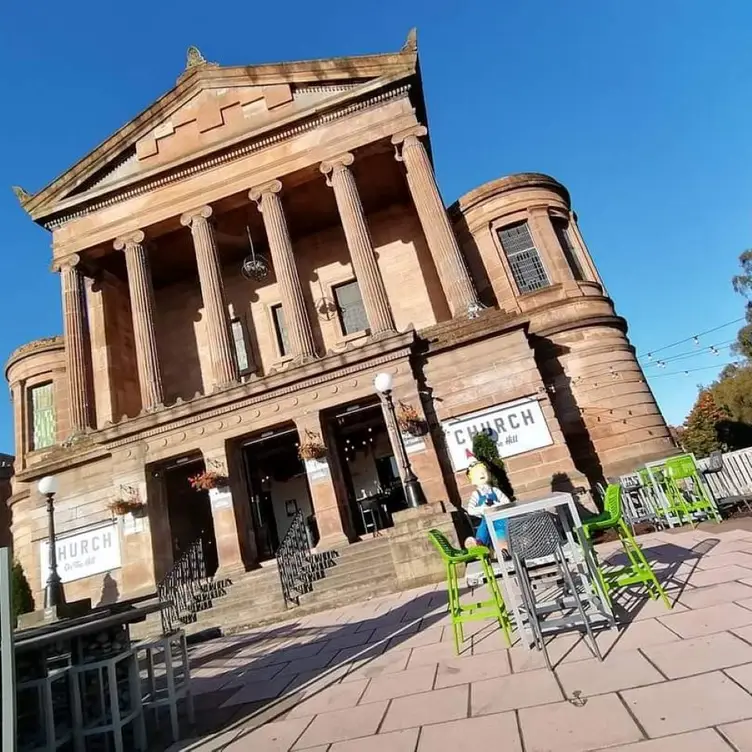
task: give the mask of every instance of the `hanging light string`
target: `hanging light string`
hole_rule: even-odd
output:
[[[741,317],[734,320],[707,330],[702,332],[697,333],[683,339],[655,349],[649,351],[645,357],[649,360],[653,360],[653,356],[658,353],[688,342],[692,342],[699,346],[699,338],[706,335],[720,330],[732,325],[737,324],[745,320],[745,317]]]
[[[646,363],[642,362],[643,368],[663,368],[667,364],[677,361],[689,359],[711,355],[715,356],[719,355],[722,350],[726,349],[737,340],[733,339],[706,346],[701,348],[683,352],[663,358],[657,360],[653,359]]]
[[[674,371],[665,373],[651,374],[650,378],[662,378],[670,376],[681,376],[700,371],[723,368],[730,365],[737,366],[741,366],[745,365],[743,361],[729,361],[729,362],[707,366],[689,369],[681,371]]]

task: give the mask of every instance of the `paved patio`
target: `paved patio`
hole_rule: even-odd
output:
[[[617,601],[621,628],[598,636],[605,662],[596,661],[578,634],[558,635],[548,646],[556,672],[546,671],[541,653],[517,644],[508,650],[498,629],[486,622],[468,625],[464,654],[455,657],[442,586],[407,592],[206,643],[192,651],[198,714],[197,738],[172,746],[171,750],[246,752],[442,752],[471,744],[473,749],[498,749],[507,752],[575,752],[606,749],[621,752],[752,752],[752,527],[745,521],[641,537],[641,543],[667,586],[674,608],[626,594]],[[603,557],[616,550],[612,543],[600,548]]]

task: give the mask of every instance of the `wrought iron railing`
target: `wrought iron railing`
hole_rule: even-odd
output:
[[[157,586],[157,595],[163,606],[161,613],[163,633],[168,634],[177,629],[179,624],[188,624],[196,621],[198,612],[212,607],[214,599],[226,594],[226,590],[229,580],[217,580],[207,575],[203,538],[197,538],[179,558]]]
[[[312,552],[305,520],[301,509],[294,516],[292,522],[277,551],[276,557],[283,595],[286,602],[299,605],[301,596],[312,591],[314,582],[324,577],[328,568],[334,565],[337,553],[333,551],[318,553]]]

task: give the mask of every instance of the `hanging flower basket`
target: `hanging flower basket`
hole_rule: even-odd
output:
[[[108,504],[108,508],[114,516],[124,516],[130,513],[138,517],[145,509],[145,504],[138,499],[128,498],[120,498],[114,500]]]
[[[421,436],[425,434],[426,430],[426,426],[425,422],[419,415],[415,408],[408,404],[400,402],[397,409],[396,414],[398,426],[401,431],[412,436]]]
[[[207,470],[189,478],[189,482],[194,491],[209,491],[218,488],[225,487],[229,484],[227,477],[220,473],[212,470]]]
[[[319,435],[314,433],[309,430],[305,430],[305,437],[298,450],[299,457],[304,460],[319,460],[324,458],[327,454],[326,448]]]

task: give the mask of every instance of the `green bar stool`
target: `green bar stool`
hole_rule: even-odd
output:
[[[490,550],[484,546],[476,546],[465,549],[455,549],[440,530],[429,530],[428,536],[439,552],[445,562],[447,581],[448,604],[454,636],[456,653],[460,654],[460,646],[464,639],[462,623],[496,618],[502,628],[508,644],[511,645],[510,632],[510,622],[502,595],[495,577],[490,560]],[[464,605],[460,603],[459,584],[457,565],[479,561],[492,597],[488,600]]]
[[[703,513],[717,522],[721,523],[721,517],[701,478],[693,456],[688,454],[668,459],[665,463],[666,475],[666,484],[671,506],[680,512],[680,520],[682,519],[681,512],[686,518],[694,528],[694,513]],[[680,482],[691,482],[690,488],[683,489]],[[685,494],[689,494],[689,500]]]
[[[585,537],[589,540],[594,532],[615,529],[629,562],[627,566],[614,569],[605,570],[599,562],[597,566],[597,575],[607,597],[611,600],[611,593],[615,590],[637,584],[644,584],[651,599],[662,598],[666,606],[670,609],[671,605],[667,595],[622,516],[621,498],[622,490],[619,484],[610,484],[607,488],[604,501],[604,512],[583,523],[582,530]]]

